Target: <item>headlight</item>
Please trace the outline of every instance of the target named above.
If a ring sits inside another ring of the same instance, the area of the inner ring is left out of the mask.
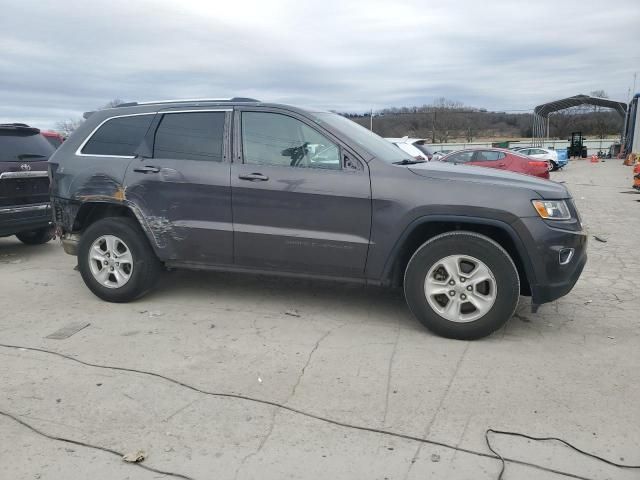
[[[532,203],[537,212],[543,219],[554,220],[567,220],[571,219],[571,214],[569,208],[564,200],[533,200]]]

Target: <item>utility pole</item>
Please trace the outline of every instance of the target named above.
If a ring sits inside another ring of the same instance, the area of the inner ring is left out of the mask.
[[[436,143],[436,121],[437,113],[435,109],[433,111],[433,116],[432,135],[432,143]]]
[[[373,111],[371,108],[370,115],[370,131],[373,131]]]

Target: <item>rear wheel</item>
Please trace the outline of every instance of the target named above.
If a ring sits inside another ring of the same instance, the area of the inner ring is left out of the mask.
[[[140,297],[149,291],[154,285],[162,270],[161,262],[157,258],[140,227],[133,219],[122,217],[108,217],[100,220],[88,227],[81,237],[78,250],[78,263],[80,272],[87,287],[98,297],[109,302],[127,302]]]
[[[519,296],[519,279],[516,267],[509,255],[499,244],[485,236],[470,232],[461,231],[442,234],[428,241],[415,252],[406,269],[404,282],[405,296],[411,311],[427,328],[444,337],[469,340],[487,336],[502,326],[512,315],[517,305]]]
[[[53,227],[46,227],[36,230],[18,233],[16,236],[22,243],[29,245],[38,245],[46,243],[52,239],[54,235]]]

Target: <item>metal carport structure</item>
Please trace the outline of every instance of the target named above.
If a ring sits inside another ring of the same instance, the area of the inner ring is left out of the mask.
[[[627,107],[625,103],[603,98],[580,94],[575,96],[549,102],[539,105],[534,108],[532,136],[532,146],[542,146],[544,138],[548,138],[549,134],[549,115],[558,111],[582,105],[592,105],[607,108],[614,110],[625,119]]]

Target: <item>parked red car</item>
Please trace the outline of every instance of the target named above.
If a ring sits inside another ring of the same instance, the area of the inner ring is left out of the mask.
[[[457,151],[449,154],[439,159],[439,161],[454,163],[459,163],[501,169],[535,176],[546,179],[550,178],[548,161],[529,157],[510,150],[495,148],[476,148]]]
[[[64,137],[58,133],[54,131],[41,131],[40,133],[44,136],[51,145],[56,149],[63,143],[64,139]]]

